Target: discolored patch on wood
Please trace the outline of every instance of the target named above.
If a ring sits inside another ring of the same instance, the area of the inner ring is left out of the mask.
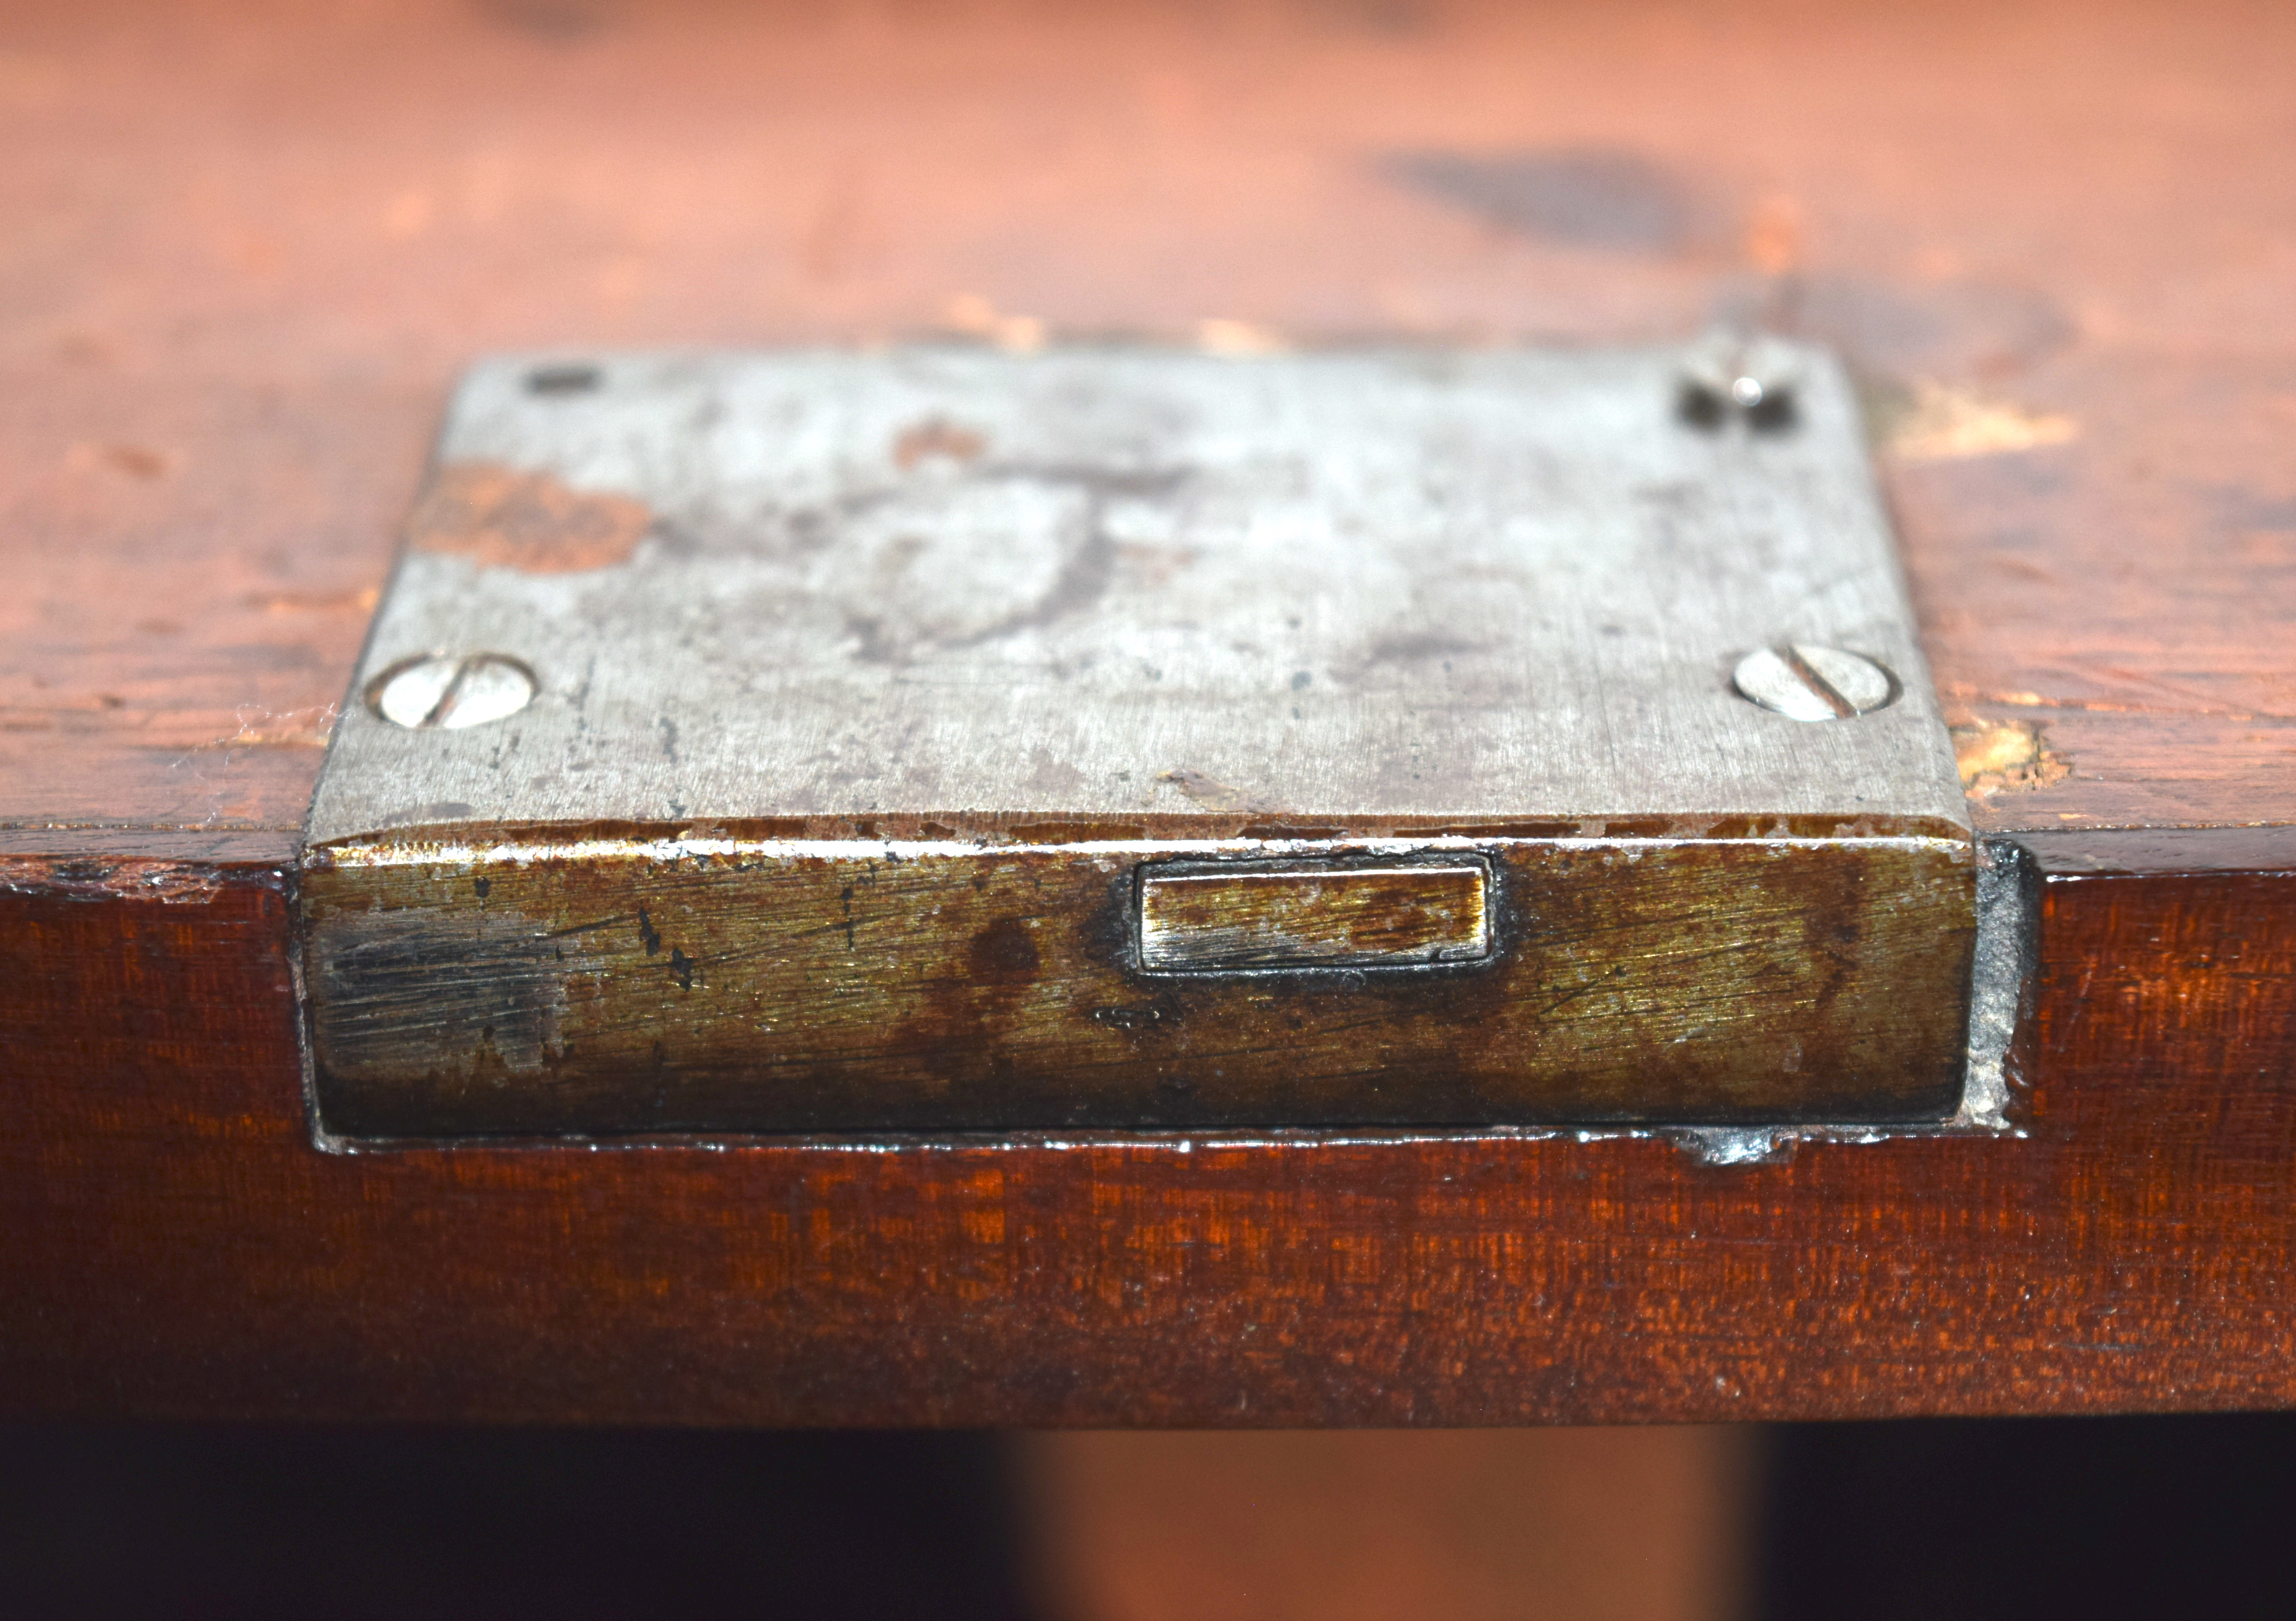
[[[1480,152],[1439,150],[1390,153],[1381,166],[1389,178],[1464,210],[1498,229],[1567,247],[1652,252],[1683,251],[1712,233],[1712,210],[1687,178],[1631,150],[1589,147]]]
[[[1950,728],[1958,770],[1966,791],[1978,796],[2006,791],[2028,791],[2054,786],[2070,774],[2069,761],[2047,745],[2046,728],[2038,722],[1978,720]]]
[[[1158,972],[1213,972],[1275,968],[1397,967],[1476,960],[1490,952],[1488,868],[1480,862],[1390,867],[1294,866],[1260,870],[1237,870],[1177,863],[1144,869],[1140,881],[1139,943],[1143,967]]]
[[[100,902],[130,900],[203,904],[213,901],[226,880],[224,869],[209,862],[140,857],[27,855],[0,853],[0,891]]]
[[[623,495],[575,490],[550,473],[521,471],[493,462],[459,462],[444,465],[421,498],[409,522],[408,544],[418,551],[463,557],[484,568],[499,568],[531,574],[585,572],[611,567],[627,561],[653,524],[653,514],[645,503]]]
[[[1874,415],[1883,448],[1901,462],[1929,462],[1991,456],[2070,443],[2079,437],[2079,424],[2070,416],[2035,409],[1926,380],[1918,380],[1906,396],[1889,399]]]

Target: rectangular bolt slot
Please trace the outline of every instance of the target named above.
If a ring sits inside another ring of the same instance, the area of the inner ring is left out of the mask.
[[[1478,860],[1456,864],[1143,871],[1139,887],[1139,937],[1142,966],[1152,971],[1205,973],[1260,969],[1399,967],[1472,961],[1490,955],[1488,866]]]

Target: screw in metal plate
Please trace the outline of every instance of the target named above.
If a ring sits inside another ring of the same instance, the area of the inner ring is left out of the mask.
[[[546,396],[576,394],[594,391],[603,383],[603,373],[597,366],[586,362],[559,362],[537,366],[527,374],[524,385],[529,392]]]
[[[1887,668],[1862,655],[1819,645],[1797,643],[1775,649],[1763,648],[1747,655],[1734,668],[1733,681],[1737,693],[1756,704],[1799,721],[1821,721],[1851,718],[1887,707],[1901,695],[1902,686]]]
[[[524,663],[504,654],[485,653],[463,655],[428,654],[405,660],[389,668],[368,685],[365,696],[370,708],[383,720],[409,729],[463,729],[504,719],[529,705],[537,688],[537,678]]]
[[[1732,415],[1741,416],[1753,427],[1775,430],[1792,424],[1800,369],[1792,351],[1773,340],[1720,330],[1700,340],[1686,351],[1681,367],[1680,407],[1685,418],[1702,426],[1717,426]]]

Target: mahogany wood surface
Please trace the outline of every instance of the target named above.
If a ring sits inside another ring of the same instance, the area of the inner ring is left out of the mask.
[[[897,1150],[816,1145],[315,1153],[305,1133],[280,889],[246,867],[185,893],[124,898],[86,868],[10,894],[1,974],[38,992],[7,1027],[0,1405],[53,1411],[798,1424],[1423,1424],[2253,1406],[2296,1398],[2287,1345],[2296,1098],[2282,1081],[2296,1009],[2295,844],[2230,870],[2112,872],[2112,835],[2047,839],[2044,968],[2017,1093],[2023,1138],[1806,1144],[1783,1164],[1710,1166],[1662,1140],[1412,1139],[1141,1144],[974,1141]]]
[[[2259,4],[1514,8],[1325,0],[1253,8],[626,5],[598,0],[333,7],[18,4],[0,27],[0,1411],[816,1423],[1440,1423],[2251,1406],[2290,1402],[2296,988],[2295,668],[2296,429],[2296,14]],[[1840,345],[1864,380],[1932,663],[1962,729],[1981,826],[2026,835],[2046,874],[2041,968],[2017,1064],[2017,1137],[1807,1144],[1781,1163],[1713,1166],[1663,1141],[1441,1138],[443,1149],[330,1156],[309,1145],[295,1035],[287,878],[321,747],[455,371],[488,349],[851,340],[956,329],[1006,342],[1112,330],[1236,346],[1365,335],[1455,341],[1669,338],[1734,308]]]

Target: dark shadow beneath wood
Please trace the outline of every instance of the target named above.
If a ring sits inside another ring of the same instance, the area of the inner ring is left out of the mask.
[[[0,1610],[17,1617],[292,1616],[314,1621],[547,1616],[557,1621],[649,1616],[914,1617],[922,1621],[1008,1621],[1027,1616],[1004,1444],[978,1433],[807,1435],[663,1431],[322,1429],[0,1426]]]
[[[1934,1420],[1772,1427],[1766,1433],[1767,1502],[1758,1560],[1760,1621],[2028,1621],[2038,1617],[2282,1616],[2296,1609],[2296,1567],[2287,1559],[2287,1513],[2296,1496],[2296,1414],[2055,1419]]]

